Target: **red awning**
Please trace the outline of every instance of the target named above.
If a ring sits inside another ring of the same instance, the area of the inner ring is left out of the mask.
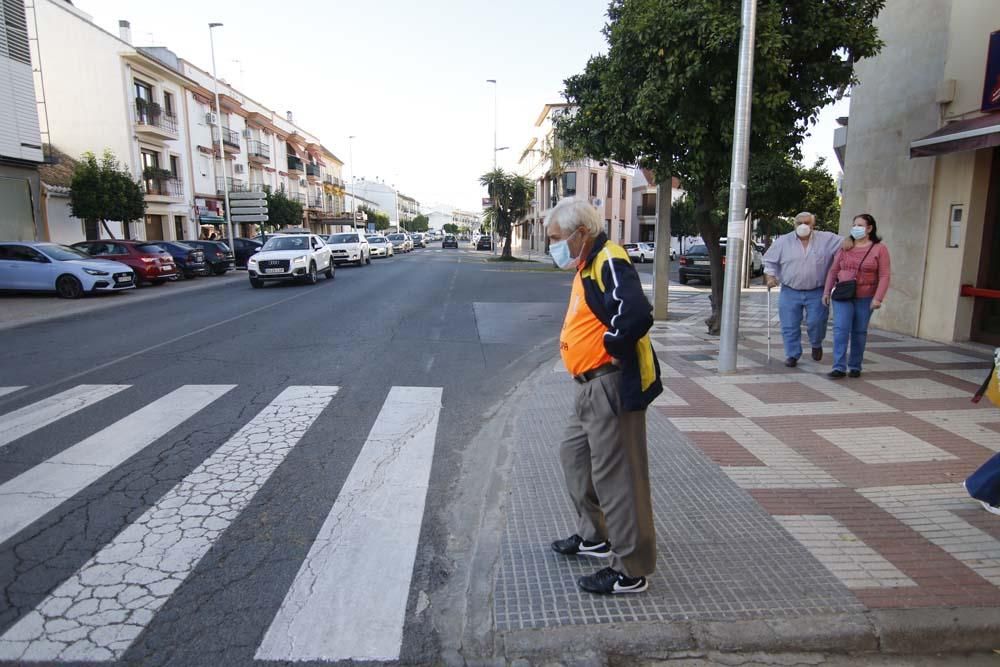
[[[952,122],[933,133],[910,143],[910,158],[942,155],[948,153],[968,151],[1000,146],[1000,114],[992,114],[970,119]]]

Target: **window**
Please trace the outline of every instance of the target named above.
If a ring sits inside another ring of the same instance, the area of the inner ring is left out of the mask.
[[[626,200],[626,179],[621,177],[620,182],[620,196],[621,200]]]
[[[618,235],[619,241],[625,240],[624,239],[624,221],[619,221],[618,226]]]
[[[92,220],[88,219],[83,222],[84,226],[84,235],[87,240],[98,240],[100,237],[99,224],[97,220]]]
[[[143,170],[150,169],[159,169],[159,154],[150,150],[142,149],[141,152]]]
[[[171,155],[169,159],[170,159],[170,170],[174,178],[178,178],[180,176],[180,172],[179,157],[175,155]]]
[[[611,234],[611,220],[606,218],[605,223],[605,227],[604,231],[609,237]]]
[[[173,94],[168,92],[163,92],[164,100],[164,104],[163,106],[165,114],[172,117],[175,116],[173,97]]]
[[[958,248],[960,243],[963,214],[964,212],[964,205],[952,205],[950,209],[949,224],[946,243],[946,247],[951,248]]]
[[[152,102],[152,86],[139,80],[134,80],[135,97],[144,101],[145,102]]]
[[[656,193],[643,193],[640,213],[641,216],[656,216]]]
[[[178,215],[174,217],[174,226],[175,238],[178,240],[184,240],[185,237],[184,232],[184,217]]]
[[[577,176],[576,172],[567,172],[562,175],[563,185],[563,194],[567,196],[571,196],[576,194],[576,184]]]
[[[613,182],[610,174],[606,179],[606,195],[605,199],[609,201],[613,196]]]
[[[596,172],[591,172],[590,177],[590,189],[589,193],[591,197],[597,197],[597,190],[598,176]]]
[[[152,91],[152,86],[135,79],[134,84],[135,104],[137,120],[141,123],[149,123],[151,119],[155,114],[152,112],[151,105],[153,104]]]

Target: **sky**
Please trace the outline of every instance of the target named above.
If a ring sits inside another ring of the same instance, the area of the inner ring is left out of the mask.
[[[168,4],[131,0],[73,0],[99,26],[117,35],[119,19],[130,20],[135,46],[165,46],[197,66],[211,72],[208,22],[223,22],[224,27],[214,30],[217,74],[253,99],[280,113],[291,110],[298,125],[314,134],[345,163],[344,178],[379,178],[427,206],[441,204],[478,211],[483,194],[477,178],[493,166],[494,86],[485,80],[495,78],[497,146],[510,148],[497,153],[499,166],[511,170],[533,134],[533,123],[545,103],[561,101],[562,80],[582,70],[590,57],[607,49],[601,30],[606,20],[607,0],[578,0],[574,3],[510,0],[500,3],[477,0],[287,0],[278,3],[255,0],[173,0]],[[807,164],[824,154],[829,166],[837,164],[831,148],[835,117],[847,112],[826,110],[803,148]]]

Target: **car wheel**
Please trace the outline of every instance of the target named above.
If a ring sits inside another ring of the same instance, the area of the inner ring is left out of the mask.
[[[646,261],[645,255],[641,254],[639,258],[639,263],[643,264],[647,262]]]
[[[366,256],[365,263],[369,265],[371,264],[371,256],[370,254]]]
[[[227,267],[223,266],[219,267],[214,267],[212,272],[216,275],[224,275],[227,271]]]
[[[686,274],[684,273],[680,273],[679,276],[679,280],[680,284],[684,285],[688,284],[688,278]]]
[[[309,271],[306,277],[307,284],[316,284],[318,281],[318,274],[317,269],[314,263],[310,263]]]
[[[264,287],[264,282],[260,279],[251,277],[249,280],[251,287],[257,289]]]
[[[58,278],[56,282],[56,289],[59,297],[66,299],[76,299],[81,297],[83,293],[82,285],[76,277],[69,275],[63,275]]]
[[[327,279],[332,279],[334,276],[334,264],[332,260],[331,260],[324,274]]]
[[[157,286],[165,284],[167,281],[167,279],[155,279],[151,281],[153,285],[157,285]]]

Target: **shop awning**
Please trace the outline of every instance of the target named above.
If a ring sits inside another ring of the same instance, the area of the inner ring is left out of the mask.
[[[910,143],[910,157],[926,157],[1000,146],[1000,114],[991,114],[971,119],[952,122],[933,133]]]

